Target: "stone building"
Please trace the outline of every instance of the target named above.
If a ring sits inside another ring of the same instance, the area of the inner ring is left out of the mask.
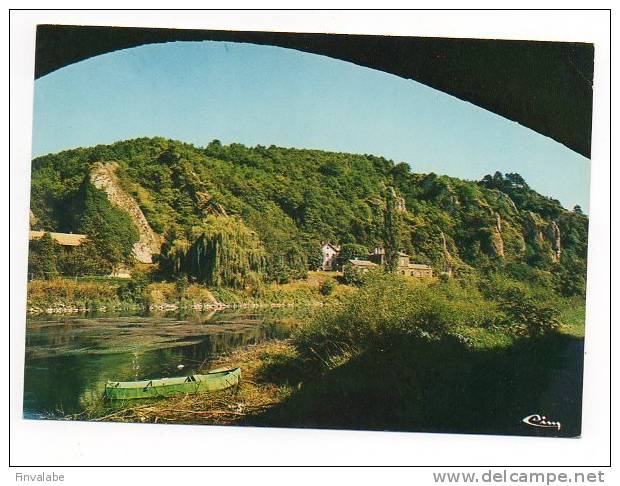
[[[377,269],[386,263],[385,249],[381,248],[376,248],[367,255],[360,255],[348,261],[354,268],[366,272],[370,270]],[[433,273],[431,267],[425,264],[411,263],[409,254],[403,252],[399,252],[397,273],[407,276],[420,277],[432,277]],[[338,257],[340,253],[340,247],[327,242],[322,244],[323,263],[320,269],[330,271],[338,270],[337,266]]]
[[[432,277],[432,269],[429,265],[421,264],[411,263],[409,254],[402,252],[398,252],[398,262],[397,273],[407,276],[422,277]],[[369,260],[378,265],[385,265],[386,259],[385,250],[382,248],[376,248],[369,254]]]
[[[354,269],[365,273],[371,270],[375,270],[379,268],[379,265],[375,263],[368,260],[364,260],[356,258],[348,260],[348,261]]]
[[[417,277],[432,277],[433,274],[432,269],[430,266],[423,264],[408,263],[406,266],[400,267],[398,271],[402,274],[405,275]]]

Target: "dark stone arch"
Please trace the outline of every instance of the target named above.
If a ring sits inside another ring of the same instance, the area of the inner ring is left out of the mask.
[[[594,49],[593,44],[579,43],[436,38],[270,32],[250,32],[85,26],[41,25],[37,28],[35,79],[68,65],[104,53],[151,43],[207,40],[251,43],[284,47],[332,57],[418,81],[517,122],[557,141],[586,157],[590,157],[591,138]]]

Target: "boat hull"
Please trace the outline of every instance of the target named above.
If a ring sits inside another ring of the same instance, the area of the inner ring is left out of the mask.
[[[241,376],[240,368],[219,370],[205,374],[199,374],[181,377],[165,378],[132,382],[107,382],[105,389],[105,397],[112,400],[122,400],[167,397],[184,394],[195,394],[223,390],[239,384]]]

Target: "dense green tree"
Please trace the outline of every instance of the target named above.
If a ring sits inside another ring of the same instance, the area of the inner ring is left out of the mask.
[[[368,253],[368,248],[362,245],[356,244],[348,243],[342,245],[340,251],[338,258],[338,265],[345,265],[349,260],[357,257],[363,259],[367,257]]]
[[[173,228],[168,233],[162,246],[158,260],[159,270],[164,278],[173,279],[179,278],[187,272],[187,265],[186,260],[190,244],[185,238],[179,237],[177,231]]]
[[[198,282],[218,287],[225,286],[236,288],[245,288],[250,285],[259,283],[261,274],[264,270],[265,252],[257,235],[244,224],[241,219],[234,217],[210,216],[205,219],[200,227],[194,229],[195,238],[187,252],[186,263],[187,274],[193,279]]]
[[[310,241],[310,248],[305,250],[305,252],[308,256],[308,269],[312,271],[316,271],[322,266],[323,260],[323,255],[321,250],[318,244],[314,244]]]
[[[398,256],[400,249],[400,216],[396,204],[397,195],[393,187],[389,186],[386,190],[386,204],[384,220],[384,236],[385,264],[386,270],[391,273],[395,272],[398,266]]]
[[[58,276],[59,272],[57,263],[61,250],[60,245],[53,240],[50,234],[46,231],[40,239],[31,241],[29,247],[29,274],[30,278],[45,279],[50,279]]]
[[[359,269],[355,267],[349,263],[348,263],[343,266],[343,283],[350,285],[360,286],[364,283],[365,279],[365,274]]]
[[[88,239],[87,241],[76,247],[63,248],[60,253],[58,263],[61,273],[68,276],[103,275],[109,275],[114,269],[112,264],[105,254],[101,252],[96,243]]]

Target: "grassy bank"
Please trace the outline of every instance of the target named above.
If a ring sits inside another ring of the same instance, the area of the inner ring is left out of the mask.
[[[81,312],[148,309],[155,310],[196,309],[225,306],[262,305],[311,305],[342,300],[347,295],[355,291],[352,287],[338,283],[339,274],[328,272],[310,272],[307,279],[284,284],[271,284],[245,290],[238,290],[226,288],[208,288],[202,285],[190,284],[181,288],[174,282],[138,282],[131,280],[115,278],[82,278],[78,279],[62,278],[47,280],[33,280],[28,283],[28,309],[30,313],[70,313]]]
[[[123,283],[120,279],[93,280],[56,278],[47,280],[33,280],[28,282],[27,295],[27,307],[28,313],[62,313],[93,312],[101,310],[126,310],[141,308],[140,303],[119,299],[118,290]]]
[[[309,272],[307,279],[284,284],[272,284],[264,285],[254,289],[240,290],[225,288],[213,289],[212,291],[217,300],[229,304],[276,304],[309,305],[318,303],[337,302],[354,292],[356,288],[338,283],[340,274],[336,272]],[[331,285],[330,291],[325,290],[327,281]]]

